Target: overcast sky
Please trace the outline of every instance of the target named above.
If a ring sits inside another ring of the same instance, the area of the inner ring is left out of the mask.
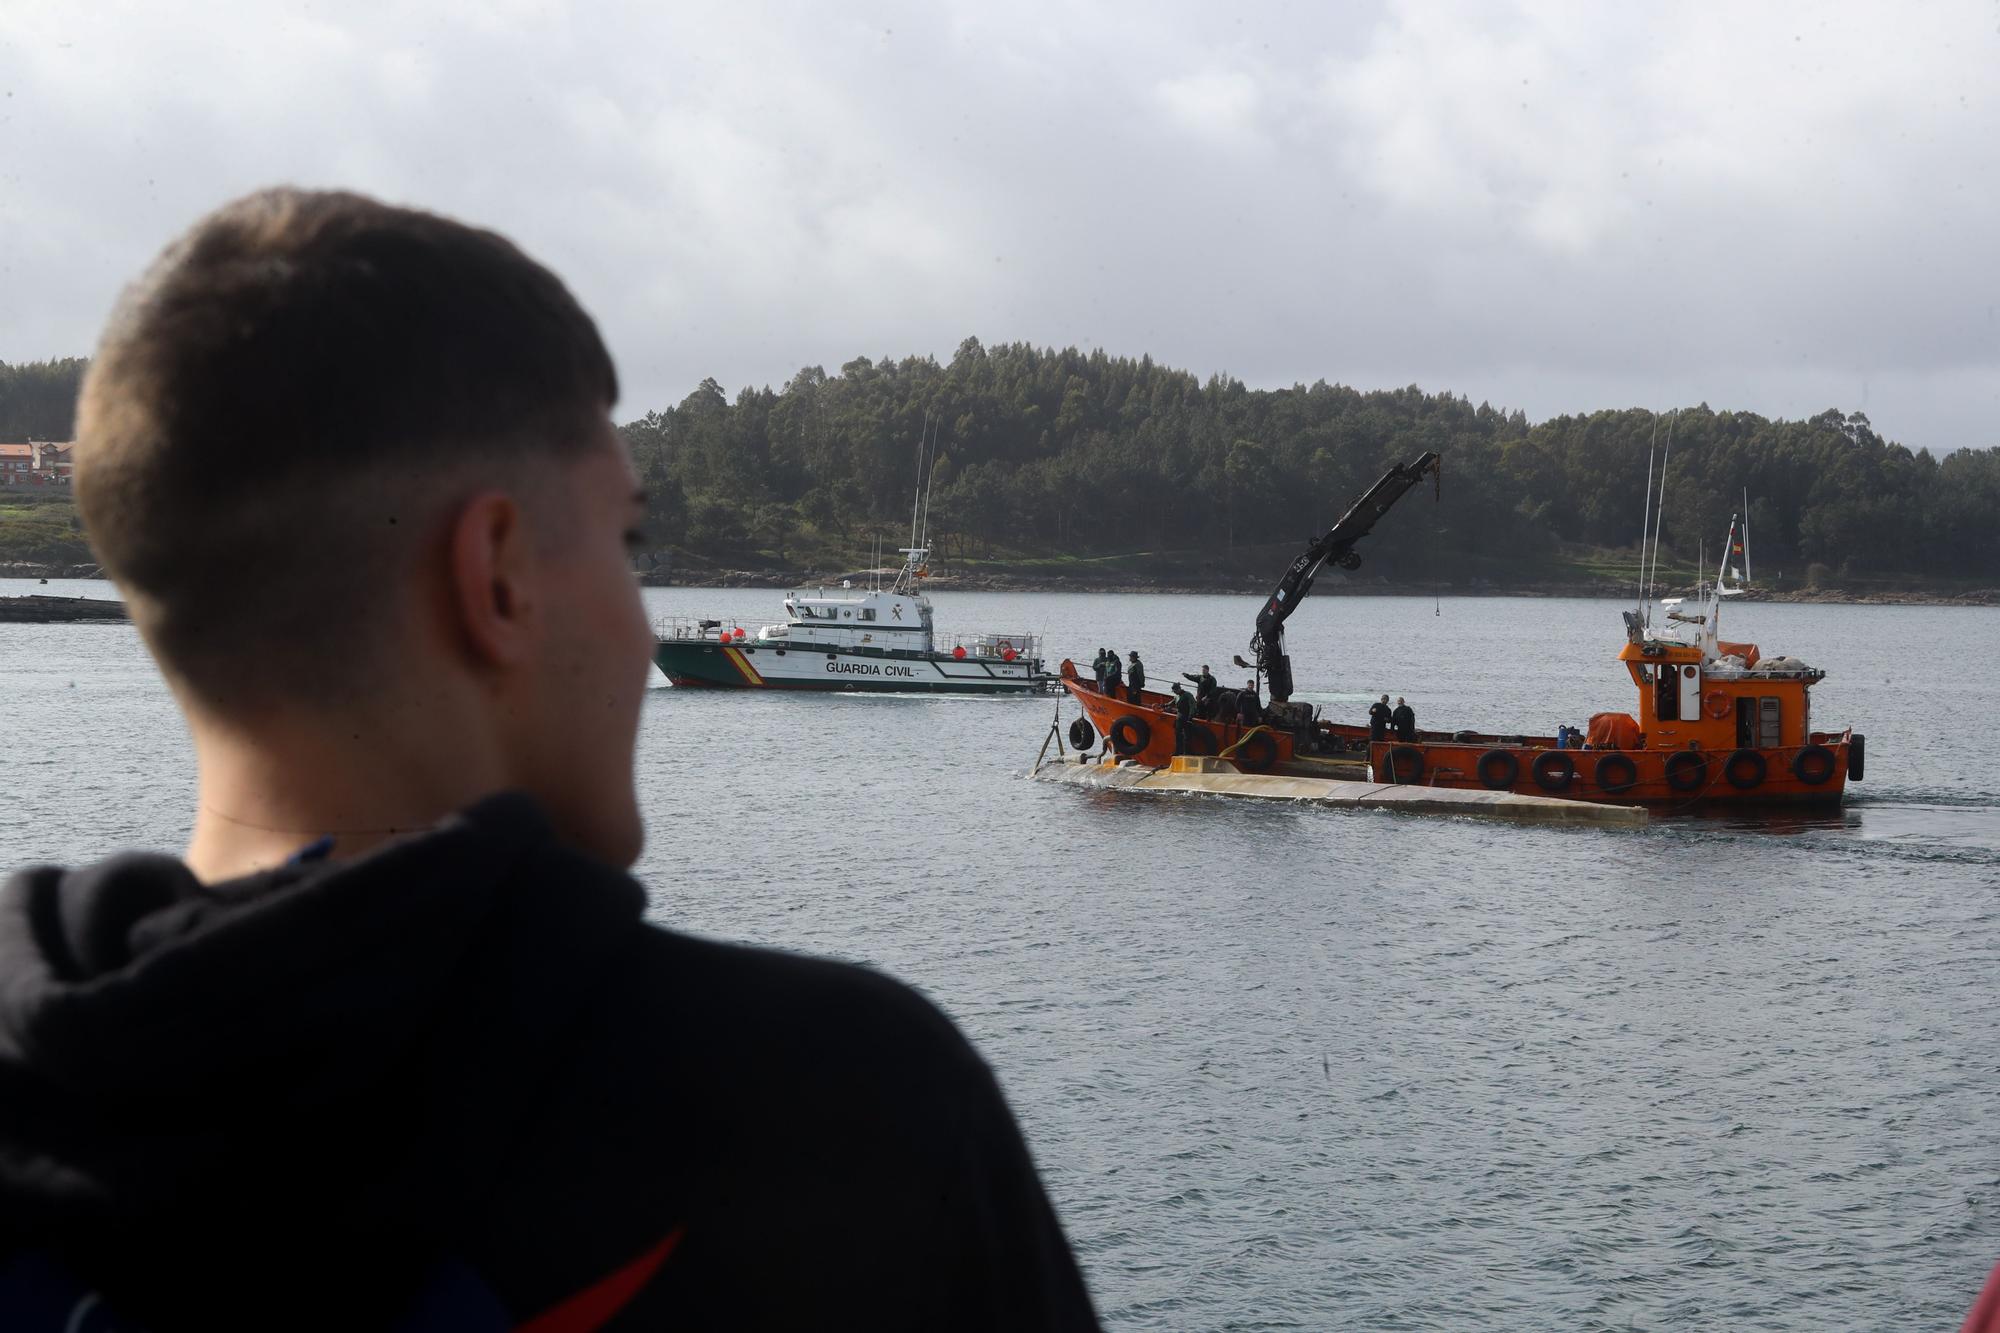
[[[561,273],[603,326],[627,386],[620,419],[676,402],[706,375],[733,391],[860,355],[951,354],[962,338],[1095,347],[1270,386],[1323,378],[1369,388],[1419,384],[1543,416],[1600,407],[1708,404],[1789,416],[1861,408],[1886,435],[1939,452],[2000,440],[2000,0],[1927,0],[1923,5],[1498,3],[1251,5],[572,3],[0,3],[0,361],[87,353],[115,293],[175,231],[229,196],[277,182],[356,188],[497,227]]]

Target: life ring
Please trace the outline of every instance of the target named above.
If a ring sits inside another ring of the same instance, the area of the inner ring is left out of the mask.
[[[1707,716],[1711,719],[1719,721],[1727,718],[1733,710],[1733,699],[1721,690],[1711,690],[1704,696],[1704,705]]]
[[[1684,793],[1695,792],[1707,784],[1707,762],[1701,753],[1694,751],[1679,751],[1670,755],[1665,762],[1664,769],[1666,782],[1670,789]]]
[[[1537,756],[1532,765],[1531,772],[1537,784],[1545,791],[1560,792],[1567,790],[1575,779],[1575,763],[1565,751],[1547,751]]]
[[[1740,790],[1749,790],[1761,785],[1767,774],[1768,767],[1764,756],[1756,750],[1746,748],[1735,751],[1725,763],[1723,773],[1730,785]]]
[[[1234,751],[1231,757],[1242,770],[1254,773],[1264,772],[1273,766],[1279,757],[1279,746],[1274,737],[1267,731],[1258,731],[1242,741]]]
[[[1086,718],[1078,717],[1071,723],[1068,734],[1072,746],[1079,751],[1087,751],[1096,743],[1097,735],[1091,724]]]
[[[1415,747],[1404,745],[1390,748],[1385,755],[1386,782],[1398,784],[1413,784],[1421,782],[1424,774],[1425,762],[1423,752]]]
[[[1795,778],[1810,786],[1820,786],[1831,779],[1838,764],[1833,751],[1823,745],[1813,744],[1801,749],[1792,762],[1791,769]]]
[[[1217,754],[1220,747],[1214,734],[1209,728],[1191,719],[1185,726],[1186,742],[1183,753],[1198,756],[1213,756]]]
[[[1483,785],[1489,789],[1500,790],[1511,789],[1518,779],[1520,766],[1517,757],[1510,751],[1496,748],[1487,751],[1481,755],[1476,764],[1476,772]]]
[[[1107,733],[1111,746],[1120,756],[1128,758],[1147,750],[1152,738],[1151,726],[1146,719],[1137,715],[1125,714],[1112,721]]]
[[[993,649],[996,655],[1003,655],[1014,650],[1011,640],[1007,638],[1000,638],[993,641]]]
[[[1862,781],[1865,768],[1865,736],[1853,735],[1849,741],[1848,752],[1848,777],[1850,781]]]
[[[1599,789],[1609,794],[1621,794],[1637,784],[1638,776],[1637,766],[1632,759],[1622,753],[1612,753],[1599,759],[1594,767],[1593,780]]]

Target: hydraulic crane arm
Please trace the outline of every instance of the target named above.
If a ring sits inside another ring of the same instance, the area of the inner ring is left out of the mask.
[[[1439,473],[1439,454],[1428,451],[1411,462],[1392,468],[1345,512],[1325,534],[1314,540],[1287,570],[1258,615],[1251,647],[1258,668],[1267,682],[1269,700],[1277,704],[1289,700],[1292,690],[1292,677],[1283,637],[1283,624],[1310,591],[1318,571],[1329,559],[1345,570],[1356,568],[1362,560],[1353,547],[1371,531],[1381,516],[1426,475]]]

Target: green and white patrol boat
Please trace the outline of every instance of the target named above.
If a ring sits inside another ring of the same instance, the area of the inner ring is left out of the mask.
[[[932,602],[921,590],[928,549],[916,545],[902,550],[907,559],[890,587],[857,590],[845,579],[840,588],[790,592],[785,599],[786,621],[754,628],[722,619],[671,619],[656,626],[655,662],[675,686],[750,689],[938,693],[1016,693],[1042,690],[1046,683],[1038,637],[1027,633],[986,633],[945,638],[934,634]]]

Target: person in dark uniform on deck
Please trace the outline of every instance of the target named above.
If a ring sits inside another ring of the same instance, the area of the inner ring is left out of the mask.
[[[1104,693],[1106,678],[1106,650],[1100,646],[1093,660],[1094,686],[1099,693]]]
[[[1198,675],[1184,673],[1182,678],[1195,684],[1194,702],[1198,716],[1209,716],[1217,689],[1217,684],[1208,664],[1203,664]]]
[[[1122,667],[1115,650],[1106,649],[1106,671],[1103,692],[1115,698],[1122,686]]]
[[[1399,696],[1391,717],[1391,723],[1398,741],[1413,742],[1417,739],[1416,721],[1413,709],[1409,706],[1404,698]]]
[[[1127,676],[1129,683],[1129,701],[1136,704],[1142,702],[1142,693],[1146,680],[1145,670],[1138,653],[1135,649],[1129,653],[1130,662]]]
[[[1257,681],[1253,679],[1248,681],[1238,697],[1238,719],[1241,725],[1246,728],[1255,727],[1263,722],[1263,711],[1258,695]]]
[[[1174,753],[1178,755],[1188,753],[1188,744],[1195,699],[1180,682],[1173,682],[1171,688],[1174,698],[1175,720]]]
[[[1386,739],[1393,715],[1389,703],[1389,695],[1383,694],[1368,710],[1370,742],[1380,742]]]

